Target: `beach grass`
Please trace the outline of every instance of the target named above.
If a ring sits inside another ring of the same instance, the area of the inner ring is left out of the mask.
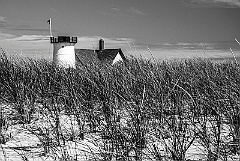
[[[20,128],[20,132],[27,131],[28,134],[37,138],[37,144],[31,147],[27,146],[20,148],[24,152],[37,148],[42,149],[42,156],[54,160],[79,160],[84,155],[78,151],[85,152],[85,160],[165,160],[209,160],[213,161],[240,158],[240,67],[237,61],[216,62],[206,59],[199,58],[183,60],[148,60],[140,58],[129,58],[127,62],[118,64],[113,66],[96,62],[89,64],[80,63],[75,68],[64,68],[44,59],[37,60],[28,58],[7,57],[3,52],[0,57],[0,144],[7,149],[7,143],[14,139],[14,132],[8,133],[9,129],[16,126]],[[88,146],[87,150],[78,147],[83,144]],[[15,150],[19,152],[19,147],[8,147]],[[22,157],[28,158],[26,153],[21,153]]]

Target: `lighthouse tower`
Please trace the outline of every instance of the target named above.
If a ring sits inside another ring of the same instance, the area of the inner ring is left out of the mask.
[[[63,36],[60,36],[56,37],[50,37],[50,41],[52,45],[53,43],[54,48],[53,49],[53,61],[58,65],[60,65],[64,67],[71,67],[75,68],[75,51],[74,46],[77,42],[77,37]]]

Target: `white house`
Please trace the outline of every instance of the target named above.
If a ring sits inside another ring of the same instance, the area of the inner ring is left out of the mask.
[[[123,53],[121,49],[104,49],[104,41],[105,40],[101,39],[99,41],[99,50],[81,49],[75,49],[76,61],[79,62],[83,61],[84,62],[90,62],[94,60],[98,60],[105,63],[109,63],[113,65],[117,63],[118,62],[122,62],[126,61],[126,58]]]

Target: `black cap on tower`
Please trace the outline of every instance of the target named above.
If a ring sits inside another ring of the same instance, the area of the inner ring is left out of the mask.
[[[104,50],[104,40],[101,38],[99,41],[99,49],[100,51]]]

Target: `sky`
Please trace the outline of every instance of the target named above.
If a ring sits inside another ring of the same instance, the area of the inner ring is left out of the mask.
[[[80,49],[98,49],[98,42],[101,37],[105,42],[105,48],[121,48],[126,56],[132,55],[147,58],[157,58],[161,59],[182,58],[205,57],[219,58],[232,57],[231,49],[236,57],[240,57],[240,46],[237,41],[240,41],[240,0],[0,0],[0,46],[10,55],[26,56],[36,58],[52,58],[52,45],[49,40],[50,34],[48,21],[51,17],[53,36],[74,36],[78,37],[78,42],[74,47]]]

